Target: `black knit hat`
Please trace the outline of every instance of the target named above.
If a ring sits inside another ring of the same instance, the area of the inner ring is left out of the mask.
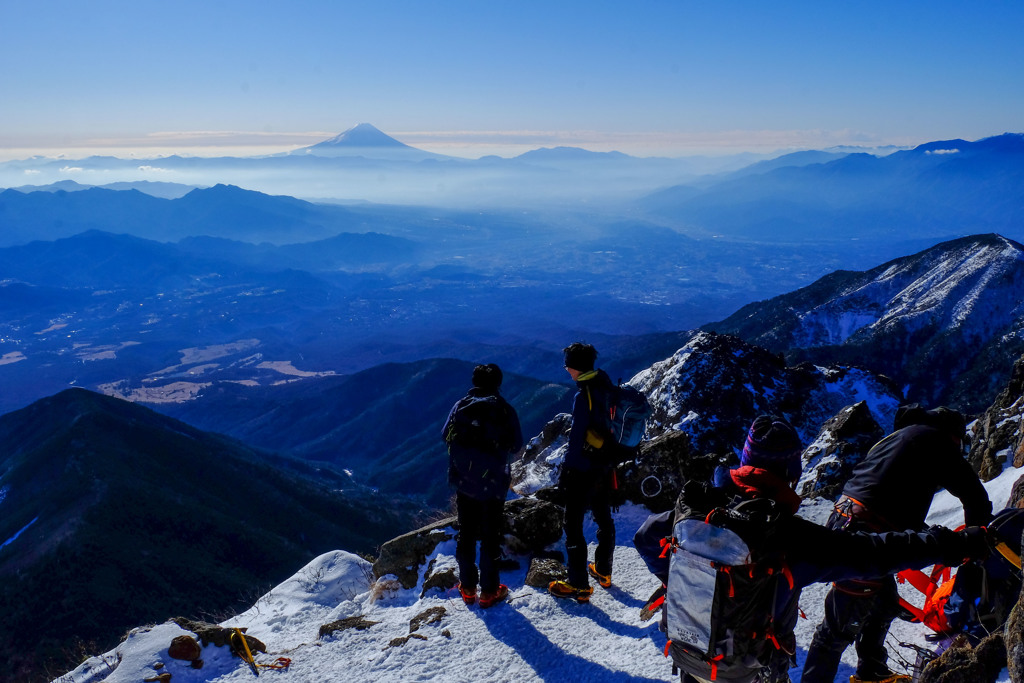
[[[498,365],[492,363],[484,365],[477,365],[474,369],[472,377],[473,386],[484,389],[491,390],[496,390],[501,386],[503,379],[503,375]]]
[[[598,355],[596,349],[592,345],[581,342],[575,342],[563,350],[565,367],[569,368],[582,372],[587,372],[593,370]]]

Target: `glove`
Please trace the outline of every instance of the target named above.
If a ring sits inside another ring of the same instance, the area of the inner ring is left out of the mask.
[[[972,526],[955,533],[958,538],[960,550],[960,556],[955,558],[952,556],[946,559],[954,560],[951,562],[943,562],[948,566],[955,566],[970,561],[982,561],[988,558],[992,548],[986,527]]]
[[[987,528],[982,526],[971,526],[958,533],[963,535],[966,540],[968,551],[965,560],[968,561],[974,560],[983,561],[988,558],[991,553],[993,544],[992,543]]]

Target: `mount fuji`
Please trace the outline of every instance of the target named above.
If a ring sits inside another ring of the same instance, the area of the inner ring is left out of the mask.
[[[387,135],[369,123],[360,123],[336,136],[316,144],[291,151],[289,155],[310,155],[324,157],[362,157],[395,161],[420,161],[428,159],[451,159],[451,157],[430,153],[405,144]]]

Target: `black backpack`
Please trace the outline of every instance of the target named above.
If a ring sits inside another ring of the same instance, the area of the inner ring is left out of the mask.
[[[449,482],[457,489],[475,499],[484,500],[504,497],[507,492],[510,480],[508,457],[511,447],[510,422],[505,403],[497,395],[483,396],[468,396],[461,400],[454,411],[445,436],[449,453]]]
[[[771,551],[774,530],[780,515],[774,502],[767,499],[756,499],[714,509],[705,517],[684,517],[676,521],[670,541],[671,555],[663,618],[674,666],[705,681],[749,681],[764,667],[785,669],[795,650],[795,638],[791,630],[775,632],[774,621],[779,608],[794,609],[796,605],[780,605],[778,600],[784,600],[793,587],[792,577],[782,557]]]

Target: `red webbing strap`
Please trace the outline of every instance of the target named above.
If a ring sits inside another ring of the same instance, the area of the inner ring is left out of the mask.
[[[932,578],[921,570],[913,569],[907,569],[897,573],[897,580],[901,583],[907,582],[923,594],[927,594],[930,590],[934,590],[934,583]]]
[[[782,571],[783,575],[786,579],[790,590],[794,590],[795,584],[794,579],[791,570],[785,563],[782,567]]]
[[[729,582],[729,588],[728,597],[735,597],[735,588],[732,576],[732,567],[727,565],[720,565],[712,561],[711,565],[719,572],[725,575]]]
[[[924,618],[924,610],[913,605],[900,596],[899,600],[899,604],[905,609],[912,614],[917,622],[923,622]]]

